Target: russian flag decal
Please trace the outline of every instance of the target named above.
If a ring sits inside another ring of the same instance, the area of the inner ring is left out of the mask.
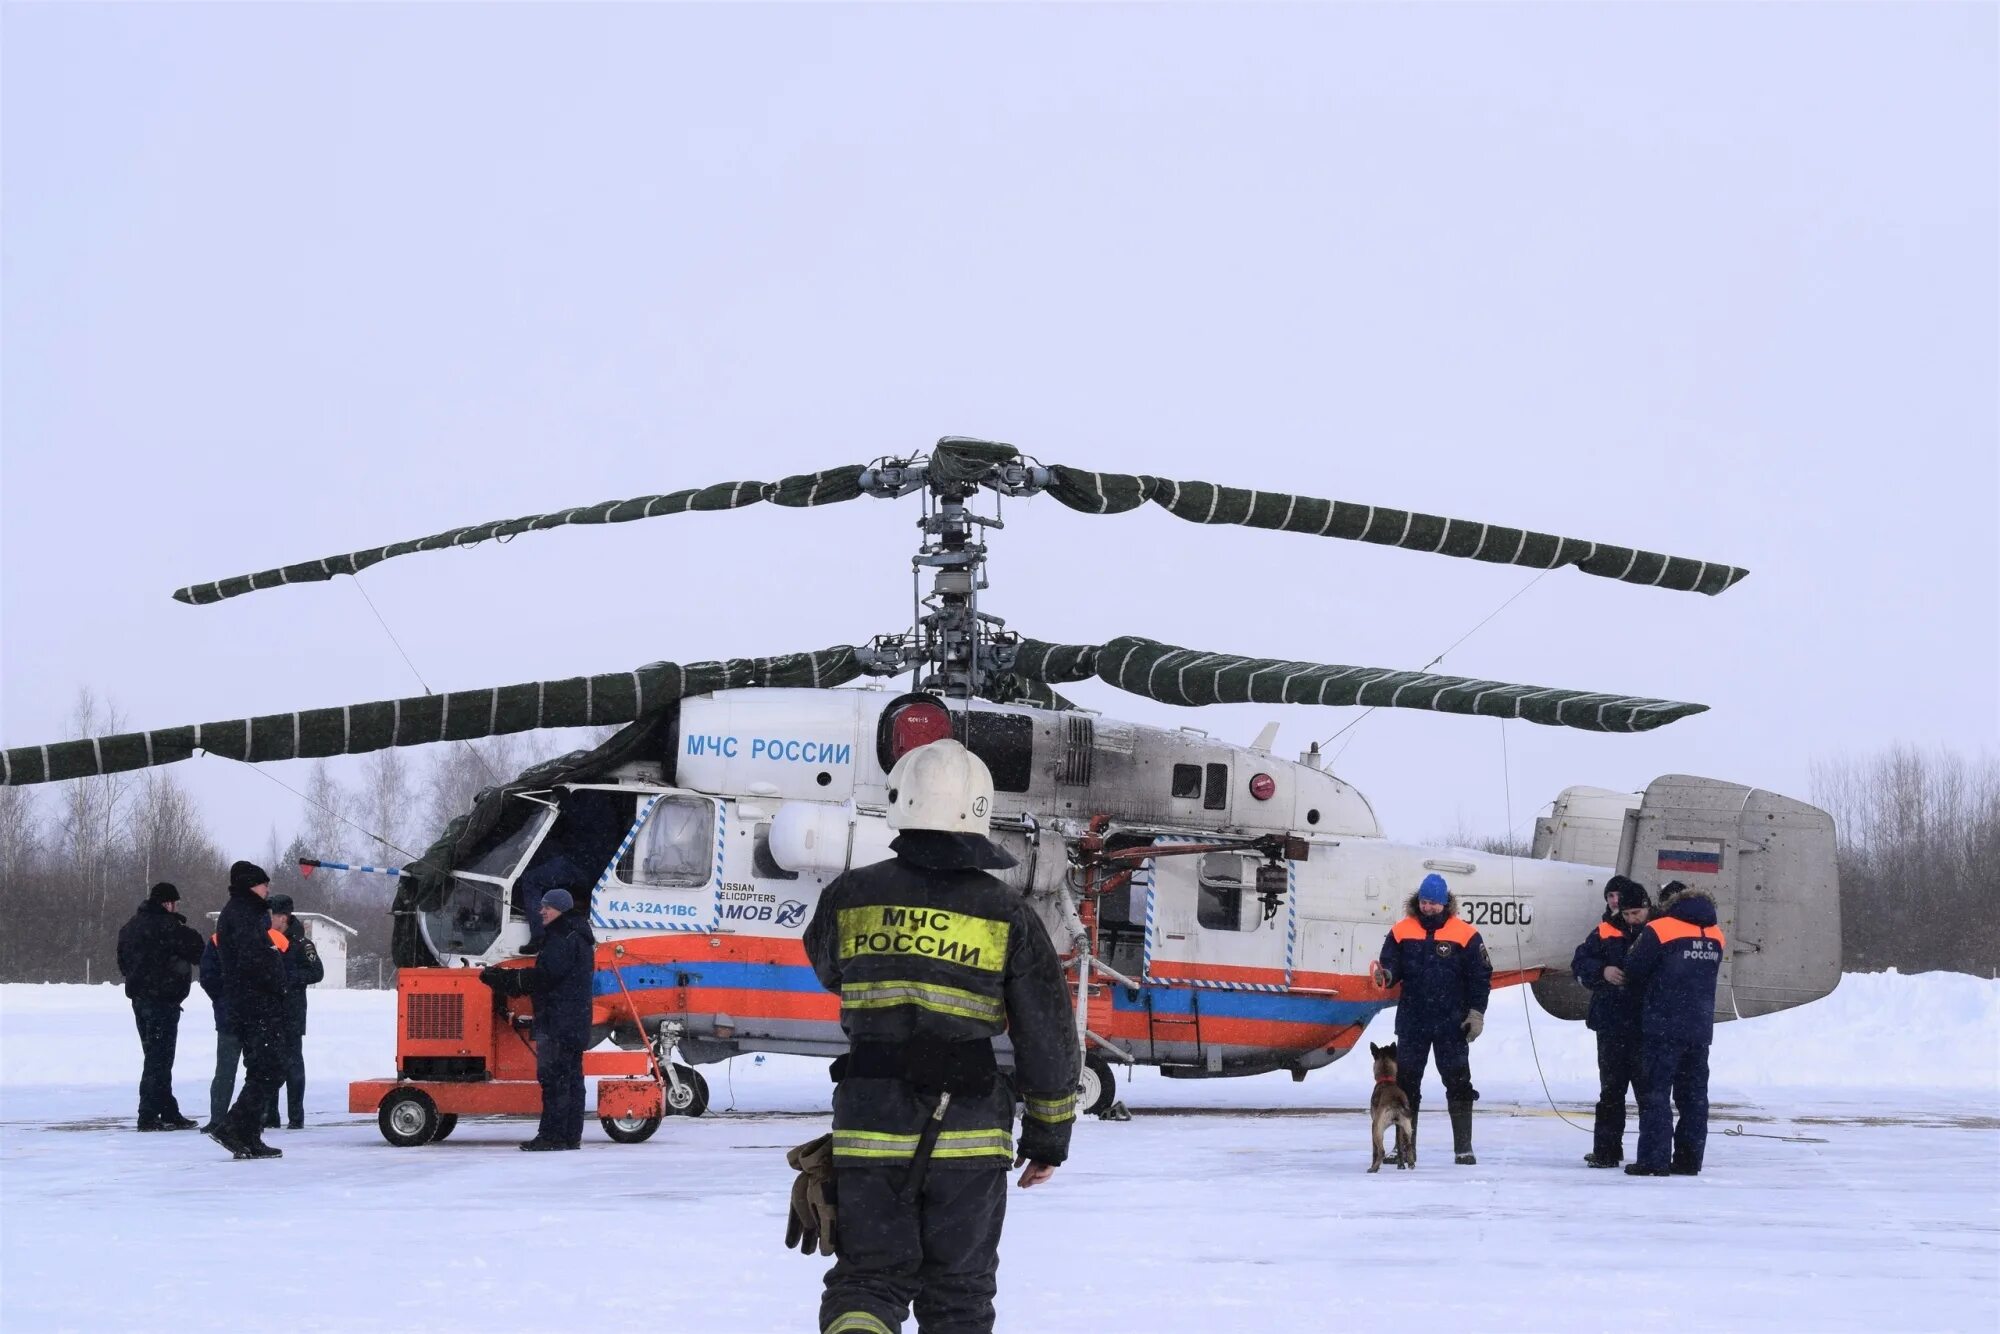
[[[1677,874],[1719,874],[1723,855],[1719,841],[1703,840],[1688,840],[1690,846],[1658,849],[1655,868],[1661,872]]]

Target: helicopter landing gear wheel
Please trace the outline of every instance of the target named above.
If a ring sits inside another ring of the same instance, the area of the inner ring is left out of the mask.
[[[1080,1113],[1095,1115],[1105,1112],[1116,1101],[1115,1078],[1109,1063],[1100,1056],[1093,1054],[1085,1057],[1078,1087],[1078,1109]]]
[[[672,1068],[679,1082],[678,1089],[670,1082],[663,1090],[663,1098],[668,1114],[695,1117],[703,1116],[709,1105],[709,1090],[705,1079],[695,1068],[676,1063]]]
[[[662,1117],[622,1117],[618,1118],[600,1118],[600,1123],[607,1137],[617,1143],[626,1144],[640,1143],[651,1137],[662,1123]]]
[[[423,1145],[439,1136],[442,1119],[431,1097],[420,1089],[399,1089],[388,1095],[381,1104],[378,1113],[378,1126],[387,1143],[397,1147],[415,1147]]]
[[[458,1123],[459,1117],[456,1113],[441,1113],[438,1119],[438,1125],[429,1142],[434,1143],[441,1142],[450,1136]]]

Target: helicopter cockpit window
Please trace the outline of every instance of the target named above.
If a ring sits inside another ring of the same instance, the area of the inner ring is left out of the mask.
[[[658,800],[633,844],[620,859],[617,873],[630,884],[666,887],[693,887],[708,883],[715,874],[713,803],[701,798],[672,796]]]
[[[463,867],[465,871],[502,878],[511,875],[540,831],[556,816],[550,807],[518,798],[510,799],[521,808],[523,817],[517,827],[500,842]]]
[[[440,954],[483,956],[498,939],[504,920],[504,892],[498,885],[454,876],[449,890],[438,907],[425,913],[426,936],[433,949]]]
[[[1201,796],[1203,777],[1201,766],[1192,764],[1175,764],[1172,769],[1171,790],[1172,797],[1178,799],[1192,799]]]
[[[1244,891],[1244,858],[1230,853],[1216,853],[1203,855],[1200,867],[1197,912],[1198,925],[1213,930],[1240,931],[1244,929],[1243,913]]]

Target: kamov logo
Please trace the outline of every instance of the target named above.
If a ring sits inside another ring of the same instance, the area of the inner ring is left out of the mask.
[[[784,927],[796,926],[805,918],[806,906],[802,901],[788,900],[780,905],[775,916],[775,924]]]

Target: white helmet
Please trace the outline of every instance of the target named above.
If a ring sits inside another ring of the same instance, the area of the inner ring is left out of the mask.
[[[888,780],[889,807],[886,819],[888,827],[895,830],[924,830],[985,835],[989,832],[994,786],[988,766],[956,739],[946,738],[913,748],[895,763]]]

